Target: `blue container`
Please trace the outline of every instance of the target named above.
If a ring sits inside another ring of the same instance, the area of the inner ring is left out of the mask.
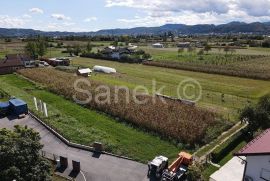
[[[0,115],[7,115],[9,113],[9,109],[10,105],[9,102],[0,102]]]
[[[10,110],[11,114],[18,116],[22,114],[28,114],[28,108],[27,104],[23,101],[19,99],[11,99],[9,102],[10,106]]]

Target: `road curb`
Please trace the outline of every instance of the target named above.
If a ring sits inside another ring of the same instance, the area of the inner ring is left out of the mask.
[[[41,124],[55,136],[68,146],[74,148],[80,149],[91,152],[95,153],[96,152],[94,148],[89,146],[79,144],[68,141],[67,139],[52,128],[40,119],[33,113],[29,111],[29,116],[30,116]],[[133,161],[137,161],[133,159],[128,157],[118,155],[104,151],[100,152],[99,153],[115,157],[123,159]]]

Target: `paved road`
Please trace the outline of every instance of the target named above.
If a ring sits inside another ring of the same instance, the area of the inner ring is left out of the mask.
[[[70,166],[72,160],[79,161],[81,162],[81,168],[85,174],[88,181],[143,181],[150,180],[146,178],[147,170],[147,165],[132,161],[111,156],[102,154],[98,158],[91,152],[69,147],[60,140],[50,132],[42,125],[31,117],[27,117],[19,120],[17,119],[11,120],[13,119],[4,118],[0,119],[0,128],[7,128],[12,129],[16,125],[26,125],[31,128],[40,133],[41,138],[41,142],[44,146],[43,151],[44,151],[61,156],[68,157]]]

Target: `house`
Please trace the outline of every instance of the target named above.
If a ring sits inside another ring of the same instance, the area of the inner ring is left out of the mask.
[[[77,76],[78,75],[85,77],[89,77],[92,72],[92,70],[88,68],[81,68],[83,69],[78,68],[77,72]]]
[[[248,181],[269,181],[270,179],[270,129],[268,129],[265,131],[249,143],[237,153],[233,155],[240,157],[240,156],[244,156],[246,157],[244,173],[243,174],[243,180]]]
[[[52,59],[45,60],[48,64],[54,67],[59,66],[69,66],[70,64],[70,59],[68,58],[50,58]]]
[[[164,45],[160,43],[156,43],[151,45],[153,46],[151,47],[156,48],[164,48]]]
[[[1,60],[0,61],[0,75],[12,73],[20,69],[26,68],[25,67],[23,60],[21,59],[20,55],[7,55],[5,59]]]
[[[234,157],[218,170],[211,175],[209,181],[242,181],[244,171],[245,167],[245,157],[236,157],[236,156]]]
[[[178,48],[189,48],[191,45],[191,43],[189,42],[179,42],[177,45]]]
[[[105,47],[103,51],[102,49],[102,53],[114,59],[116,59],[120,60],[123,56],[127,56],[134,52],[134,50],[132,49],[127,48],[123,48],[117,47],[118,48],[112,47],[114,48],[110,47],[106,47],[106,49]]]

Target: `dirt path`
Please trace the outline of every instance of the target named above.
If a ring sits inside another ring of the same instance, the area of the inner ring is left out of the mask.
[[[221,145],[229,139],[247,126],[247,124],[242,124],[242,126],[236,130],[231,133],[230,132],[241,125],[241,122],[238,122],[237,124],[232,127],[232,128],[225,132],[221,135],[215,140],[208,144],[202,147],[194,153],[196,161],[200,162],[201,163],[205,162],[208,155],[212,152],[219,146]],[[201,156],[196,156],[198,152],[199,152],[207,147],[211,145],[212,144],[216,145],[212,147],[206,152]],[[227,134],[230,133],[229,135],[224,138],[223,138],[225,134]],[[217,143],[213,143],[217,141]]]

